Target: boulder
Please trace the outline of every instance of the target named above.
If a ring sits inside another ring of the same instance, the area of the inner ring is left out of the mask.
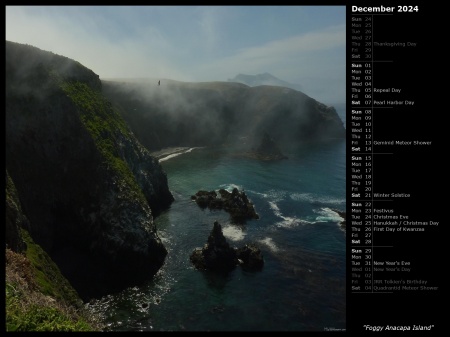
[[[261,270],[264,264],[263,254],[255,244],[247,244],[240,248],[236,248],[230,247],[223,234],[221,226],[216,220],[207,242],[203,248],[195,248],[190,256],[190,260],[197,269],[204,270],[223,271],[227,272],[232,270],[239,264],[244,269],[250,271],[256,271]]]
[[[259,219],[259,215],[255,211],[253,203],[248,198],[244,191],[240,192],[237,188],[234,188],[231,193],[224,189],[220,189],[218,192],[214,191],[209,191],[211,192],[201,190],[191,197],[201,208],[217,209],[218,210],[222,209],[228,212],[233,220],[237,222],[241,222],[250,219]]]
[[[190,259],[191,261],[197,269],[205,269],[223,271],[229,271],[235,268],[237,262],[236,250],[230,246],[223,235],[221,225],[215,220],[213,228],[208,238],[208,241],[202,249],[196,248],[191,255]]]
[[[288,159],[288,157],[284,155],[279,147],[275,141],[271,138],[267,132],[265,132],[262,137],[261,142],[256,149],[254,154],[258,159],[265,160],[273,160]]]
[[[248,270],[260,270],[263,268],[264,262],[263,256],[261,251],[256,245],[252,244],[247,244],[242,247],[237,249],[237,256],[241,263],[241,268]]]
[[[332,210],[339,214],[343,219],[340,223],[340,227],[345,231],[346,231],[346,212],[335,209]]]

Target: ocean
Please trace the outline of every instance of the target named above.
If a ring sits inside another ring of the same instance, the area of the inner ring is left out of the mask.
[[[308,144],[286,153],[289,159],[272,162],[265,162],[247,158],[230,156],[208,148],[193,148],[159,159],[168,177],[169,187],[175,199],[170,208],[155,219],[158,232],[168,251],[165,263],[153,280],[142,286],[127,289],[120,293],[106,296],[87,304],[88,308],[101,316],[107,324],[107,331],[323,331],[329,329],[346,329],[346,233],[338,224],[342,219],[335,210],[346,211],[345,139],[328,142]],[[249,272],[238,267],[226,275],[194,269],[189,258],[195,248],[204,246],[216,220],[222,225],[223,233],[230,245],[240,247],[252,241],[260,248],[264,257],[264,266],[261,271]],[[246,192],[260,218],[239,225],[232,223],[229,214],[221,210],[202,209],[189,198],[199,190],[216,190],[223,188],[230,191],[235,187]],[[338,112],[345,124],[345,108]]]

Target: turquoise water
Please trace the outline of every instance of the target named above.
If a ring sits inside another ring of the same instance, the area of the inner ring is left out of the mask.
[[[289,159],[275,162],[263,162],[250,159],[231,157],[206,148],[198,148],[161,162],[168,176],[169,186],[175,198],[170,208],[155,220],[158,232],[169,252],[165,264],[153,280],[144,286],[128,289],[119,294],[107,296],[90,305],[91,309],[103,315],[111,331],[305,331],[322,331],[326,328],[346,328],[345,233],[337,224],[341,219],[333,209],[345,210],[345,139],[332,142],[306,145],[288,154]],[[263,270],[258,272],[247,272],[238,267],[226,276],[193,269],[189,257],[194,248],[204,246],[215,220],[218,220],[229,243],[237,247],[254,241],[263,252],[265,263]],[[223,188],[230,190],[234,187],[244,190],[260,216],[260,220],[250,220],[241,226],[231,223],[228,213],[221,211],[202,210],[189,198],[199,190],[216,190]]]

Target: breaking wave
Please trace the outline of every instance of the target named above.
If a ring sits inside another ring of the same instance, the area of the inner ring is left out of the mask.
[[[278,252],[279,250],[279,249],[275,243],[273,242],[272,238],[268,237],[265,238],[257,241],[265,245],[273,252]]]
[[[193,147],[183,150],[181,150],[175,153],[172,153],[159,159],[159,162],[162,162],[178,156],[184,154],[189,153],[195,149],[200,147]]]
[[[245,234],[240,228],[235,226],[230,225],[228,226],[222,226],[222,231],[224,236],[228,239],[229,239],[233,241],[240,241],[244,239],[245,235]]]

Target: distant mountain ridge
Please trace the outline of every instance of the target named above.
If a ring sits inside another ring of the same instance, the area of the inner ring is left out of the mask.
[[[262,74],[253,75],[239,74],[232,79],[228,79],[229,82],[236,82],[245,84],[252,87],[254,86],[267,85],[278,86],[290,88],[298,91],[302,90],[302,86],[298,84],[293,84],[282,80],[274,76],[266,72]]]
[[[299,91],[281,86],[265,85],[251,87],[242,83],[230,82],[182,82],[164,79],[159,87],[154,81],[137,83],[127,82],[102,81],[103,94],[114,104],[141,143],[150,150],[155,151],[165,147],[190,146],[216,146],[243,143],[240,139],[246,139],[245,143],[249,147],[259,145],[262,136],[266,130],[281,148],[296,147],[299,143],[338,138],[345,138],[345,129],[335,109],[319,102]]]

